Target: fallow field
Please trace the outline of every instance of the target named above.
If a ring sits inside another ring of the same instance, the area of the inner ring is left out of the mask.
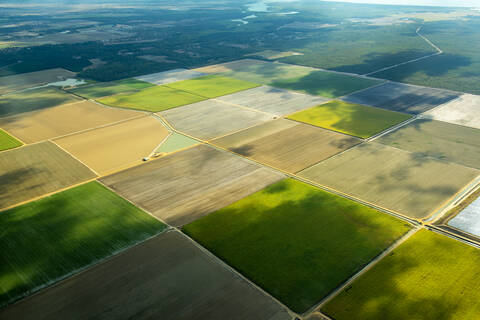
[[[80,274],[74,279],[69,279],[50,289],[10,307],[0,311],[0,318],[5,320],[14,319],[64,319],[81,318],[95,319],[99,317],[112,320],[122,318],[141,319],[202,319],[221,320],[226,319],[239,320],[243,319],[264,320],[286,320],[291,319],[290,315],[278,304],[217,262],[178,232],[166,232]]]
[[[335,100],[315,107],[292,114],[287,118],[339,132],[362,138],[367,138],[379,133],[391,127],[407,120],[412,116],[405,114],[386,110],[378,108],[354,104],[338,100]]]
[[[60,68],[52,69],[39,71],[8,76],[0,77],[0,93],[1,95],[16,91],[17,91],[42,85],[53,82],[56,82],[63,78],[73,78],[75,75],[75,73]]]
[[[165,228],[163,224],[96,182],[92,182],[0,213],[0,224],[3,230],[0,237],[0,306],[12,301],[52,283],[137,242],[159,233]],[[31,316],[39,316],[38,312],[34,312]]]
[[[365,143],[324,161],[299,173],[303,177],[341,192],[412,218],[422,219],[427,217],[471,182],[480,175],[480,171],[459,165],[438,160],[437,159],[375,143]]]
[[[336,320],[365,319],[399,320],[404,319],[445,320],[455,319],[470,320],[478,319],[480,312],[480,279],[478,275],[478,266],[480,262],[480,254],[478,249],[465,244],[427,230],[420,230],[353,283],[323,307],[322,311]]]
[[[0,209],[8,207],[79,183],[95,178],[96,176],[91,170],[76,160],[53,143],[48,141],[31,145],[16,149],[5,151],[0,153]]]
[[[341,134],[288,120],[284,119],[278,119],[212,141],[212,143],[252,159],[291,173],[297,172],[349,148],[361,142],[361,140]]]
[[[219,151],[209,146],[199,145],[124,171],[102,178],[101,181],[123,196],[165,221],[171,225],[179,226],[190,222],[213,211],[217,210],[262,188],[281,179],[283,175],[279,174],[231,154]]]
[[[439,107],[425,113],[424,116],[432,119],[471,127],[480,129],[480,114],[478,111],[480,108],[480,96],[465,94],[456,99],[451,101]]]
[[[311,307],[409,230],[410,226],[404,222],[370,208],[332,194],[293,179],[286,179],[272,185],[233,204],[185,226],[183,231],[266,290],[296,312],[304,312]]]

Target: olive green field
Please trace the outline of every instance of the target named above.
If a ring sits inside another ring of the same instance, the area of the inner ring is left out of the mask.
[[[2,228],[0,236],[0,302],[1,306],[53,283],[111,255],[159,233],[165,229],[165,225],[96,182],[91,182],[0,213],[0,224]]]
[[[135,79],[130,78],[117,81],[104,83],[96,83],[89,85],[81,86],[68,91],[88,99],[94,99],[113,95],[121,93],[129,92],[133,92],[150,87],[154,86],[153,84]]]
[[[402,221],[373,209],[293,179],[285,179],[196,221],[184,226],[183,231],[296,312],[304,312],[315,304],[368,263],[409,230],[411,226]]]
[[[0,151],[2,151],[12,149],[20,146],[23,145],[22,143],[13,137],[11,136],[6,132],[1,129],[0,130]]]
[[[366,273],[361,276],[337,296],[327,303],[322,309],[324,313],[336,320],[348,320],[352,319],[361,320],[373,319],[392,320],[414,319],[433,320],[476,320],[480,312],[480,278],[478,274],[478,267],[480,263],[480,253],[478,249],[445,236],[424,229],[417,232]]]
[[[379,133],[393,126],[410,119],[411,115],[386,110],[362,105],[354,104],[338,100],[330,102],[301,111],[288,116],[289,119],[309,124],[358,137],[363,138],[367,138]]]

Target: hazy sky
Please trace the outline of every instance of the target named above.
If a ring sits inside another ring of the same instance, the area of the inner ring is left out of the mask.
[[[461,6],[466,7],[480,7],[480,0],[341,0],[343,1],[337,0],[323,0],[326,1],[347,2],[358,3],[364,3],[387,4],[410,5],[418,5],[441,6],[453,6],[457,7]]]

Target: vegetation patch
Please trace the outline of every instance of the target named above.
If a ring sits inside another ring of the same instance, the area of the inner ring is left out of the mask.
[[[258,84],[241,80],[226,77],[215,75],[208,75],[206,76],[200,77],[193,79],[176,82],[167,85],[168,87],[185,91],[207,98],[213,98],[260,86]]]
[[[336,131],[363,138],[367,138],[385,130],[397,124],[407,120],[412,117],[410,115],[367,106],[359,105],[337,100],[333,101],[305,110],[295,113],[287,118],[306,123]]]
[[[322,308],[323,312],[337,320],[362,319],[415,319],[436,320],[457,319],[472,320],[477,319],[480,312],[478,301],[480,297],[480,279],[478,275],[478,266],[480,262],[480,253],[478,249],[436,233],[422,229],[415,234],[353,283]]]
[[[88,99],[94,99],[109,96],[116,94],[128,92],[133,92],[153,86],[153,84],[135,79],[131,78],[127,79],[105,83],[96,83],[89,85],[83,86],[69,90],[70,92]]]
[[[99,102],[109,106],[134,109],[155,112],[166,110],[208,99],[192,93],[164,86],[153,86],[134,93],[128,93],[120,94],[98,99]]]
[[[72,273],[133,244],[156,234],[166,228],[163,224],[96,182],[92,182],[25,205],[0,213],[0,224],[2,231],[0,238],[1,253],[0,258],[0,305],[1,305],[37,290],[42,286],[50,284]]]
[[[22,143],[13,137],[11,136],[6,132],[1,129],[0,130],[0,151],[2,151],[15,148],[20,146],[23,144]]]
[[[320,300],[411,228],[401,221],[370,208],[321,190],[293,179],[286,179],[184,227],[185,232],[297,312],[303,312]]]

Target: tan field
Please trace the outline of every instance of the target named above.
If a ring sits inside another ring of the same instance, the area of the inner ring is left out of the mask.
[[[255,160],[286,171],[292,173],[294,173],[347,149],[361,142],[361,140],[356,138],[308,125],[284,119],[279,119],[254,127],[245,130],[213,141],[213,143]]]
[[[83,182],[96,177],[93,172],[51,142],[44,142],[0,153],[0,209],[2,209],[33,198],[59,190],[63,188]]]
[[[412,153],[376,143],[365,143],[337,156],[333,157],[299,173],[300,176],[374,204],[394,211],[412,218],[425,218],[454,196],[479,175],[480,171],[455,164],[442,161],[416,153]]]
[[[0,311],[0,318],[4,320],[31,319],[135,319],[139,320],[148,319],[176,320],[180,319],[239,320],[247,319],[258,320],[286,320],[291,318],[287,312],[272,299],[258,290],[205,253],[179,232],[169,231],[128,250],[80,274]]]
[[[56,143],[79,159],[88,166],[101,175],[117,171],[142,162],[142,158],[149,156],[168,135],[168,131],[157,118],[150,116],[130,120],[117,124],[92,130],[54,140]]]
[[[41,85],[53,82],[56,82],[66,78],[73,78],[76,74],[64,69],[58,68],[52,69],[15,75],[0,77],[0,94],[5,94],[11,92]]]
[[[144,116],[144,114],[139,112],[103,107],[95,103],[87,101],[74,103],[22,114],[4,118],[0,118],[0,127],[5,129],[26,143],[32,143],[49,139],[69,134],[131,118]]]
[[[283,178],[283,175],[226,152],[220,151],[206,145],[200,145],[191,148],[118,173],[104,178],[101,181],[129,200],[170,224],[180,226],[195,220],[209,213],[224,207]]]

